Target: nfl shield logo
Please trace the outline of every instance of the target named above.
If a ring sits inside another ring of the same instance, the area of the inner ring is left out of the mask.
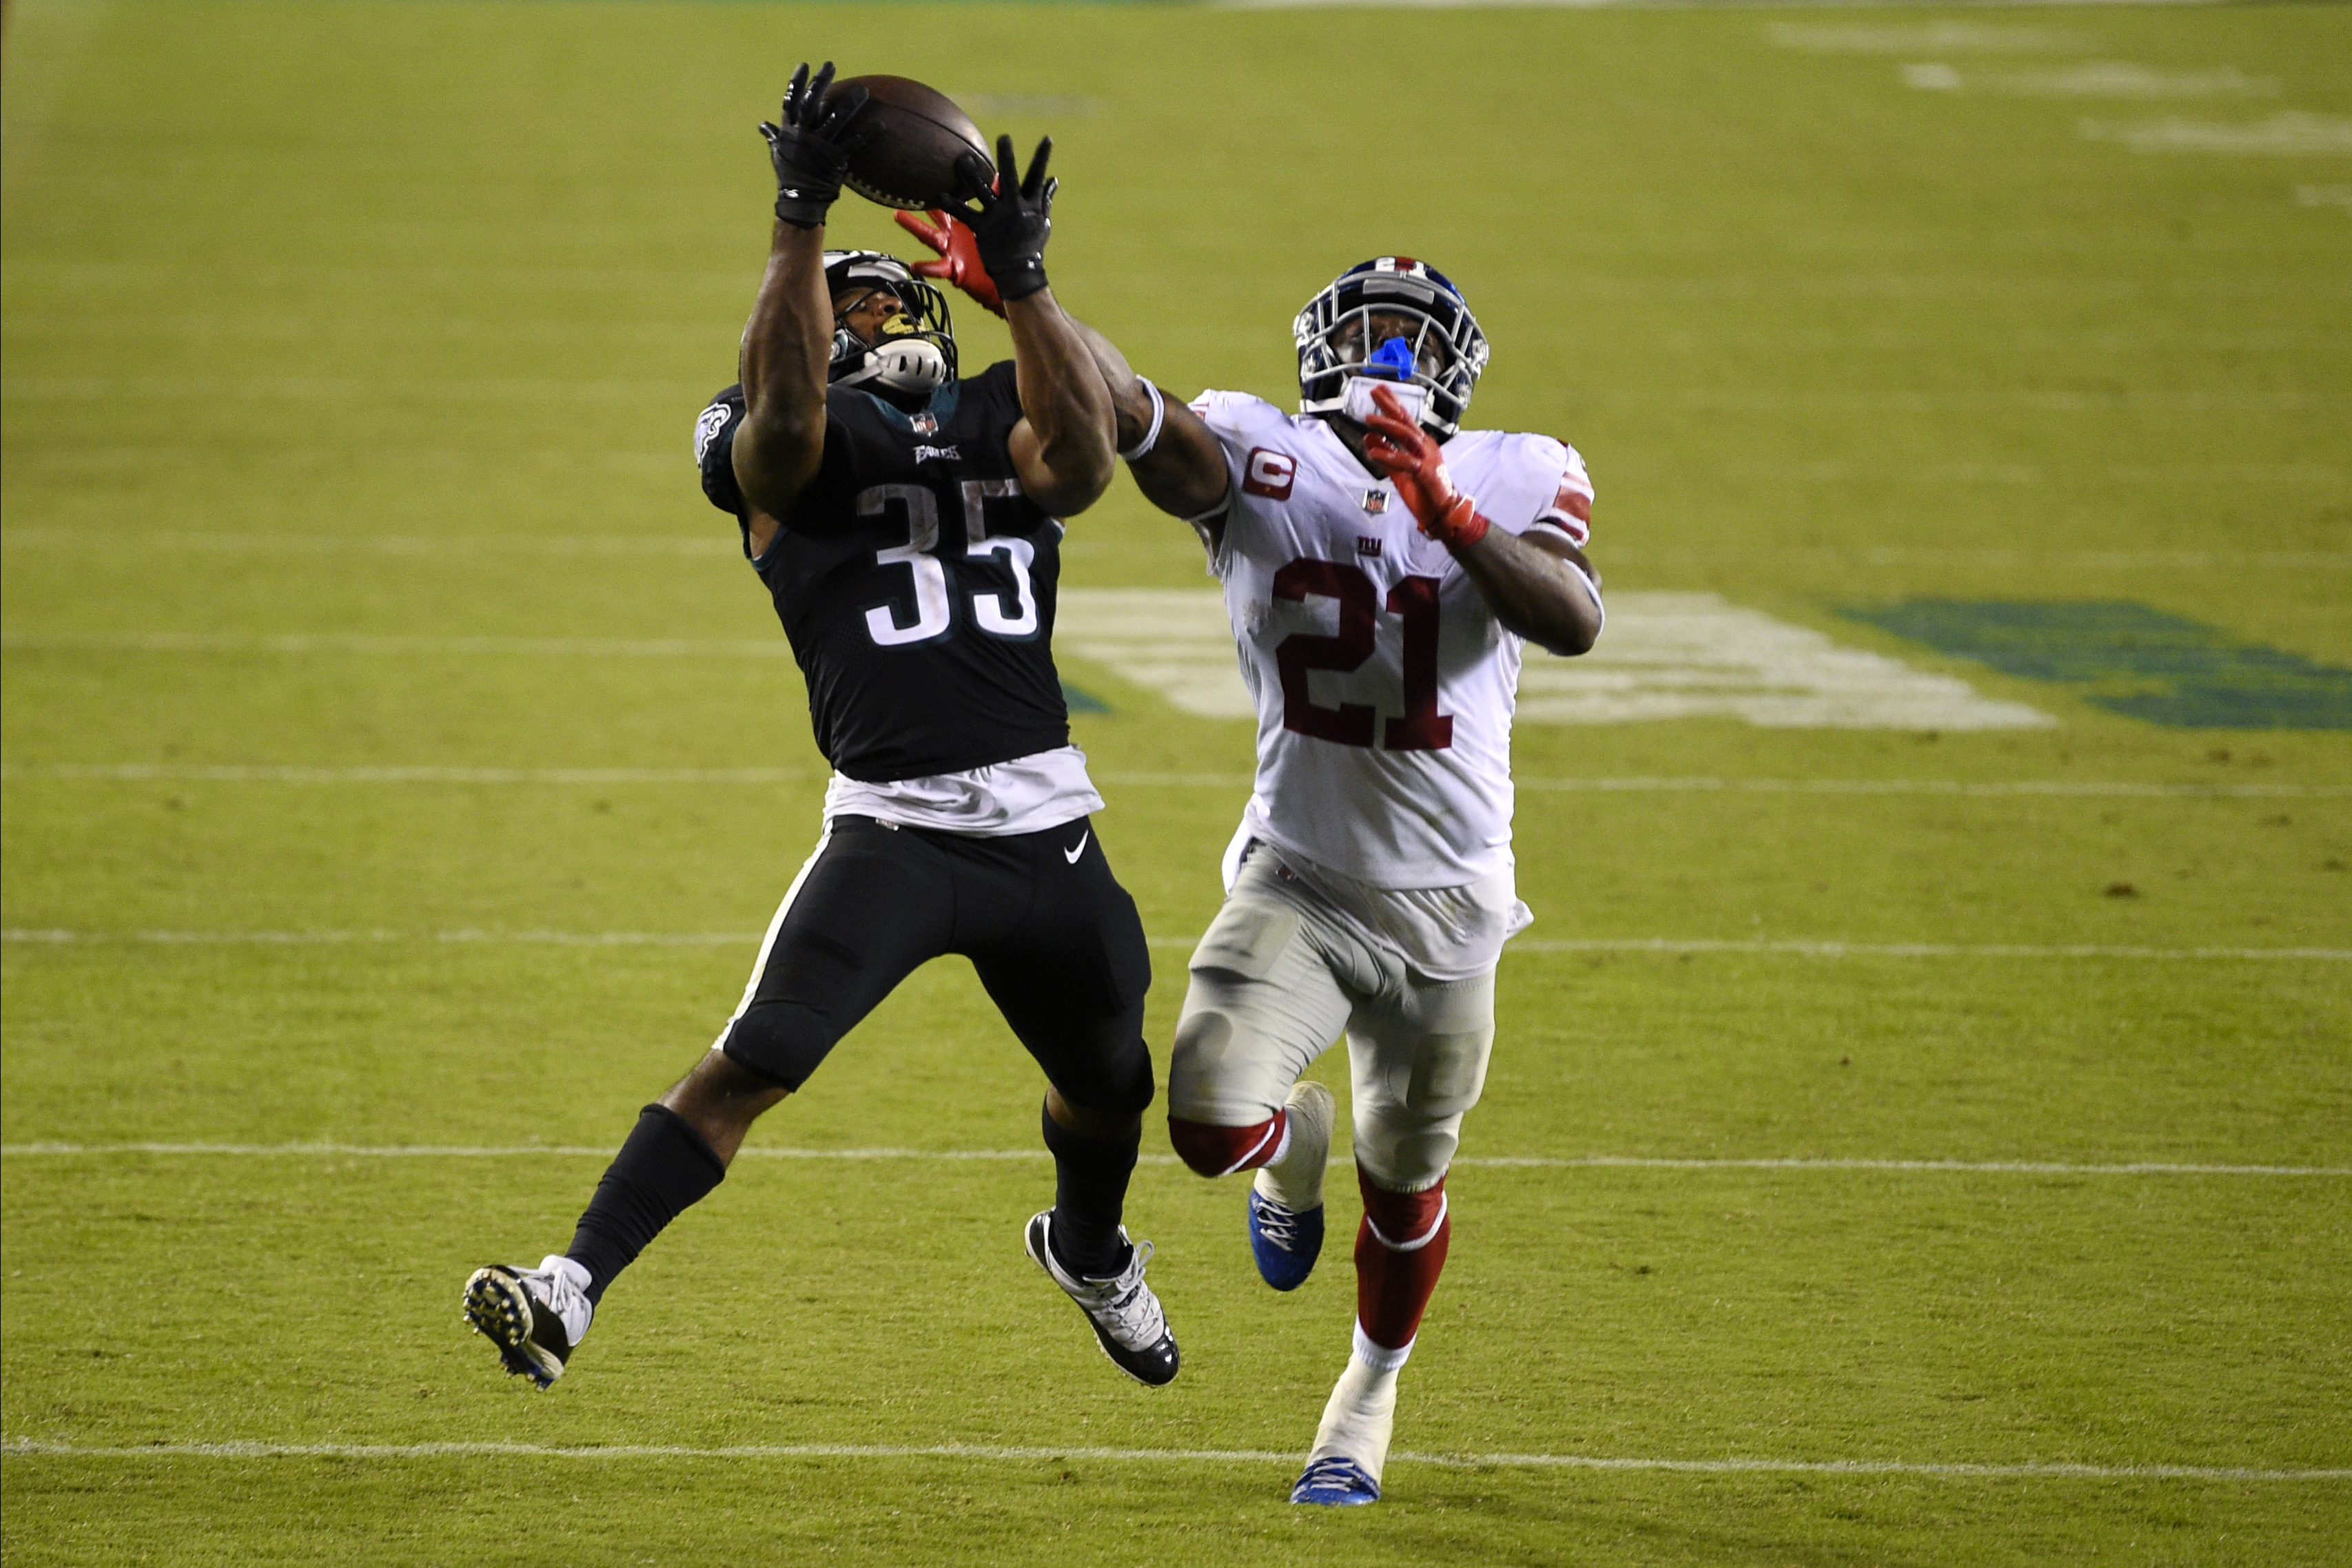
[[[1387,509],[1389,497],[1384,490],[1369,489],[1364,492],[1362,499],[1362,510],[1370,516],[1382,516]]]
[[[928,411],[911,416],[911,423],[914,433],[919,435],[928,436],[937,434],[939,423],[936,416]]]

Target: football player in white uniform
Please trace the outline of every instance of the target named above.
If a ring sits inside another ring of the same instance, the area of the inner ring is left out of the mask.
[[[1223,863],[1228,899],[1192,955],[1169,1078],[1171,1141],[1188,1166],[1207,1176],[1255,1170],[1246,1226],[1261,1276],[1277,1291],[1303,1284],[1319,1255],[1334,1096],[1300,1075],[1344,1030],[1349,1050],[1357,1172],[1365,1211],[1355,1243],[1357,1312],[1352,1354],[1329,1399],[1292,1501],[1339,1506],[1376,1502],[1391,1430],[1396,1385],[1447,1254],[1451,1228],[1444,1184],[1465,1113],[1479,1100],[1494,1032],[1494,975],[1502,943],[1532,919],[1514,890],[1508,738],[1524,641],[1566,655],[1589,651],[1604,624],[1599,577],[1584,555],[1592,491],[1580,455],[1546,436],[1458,429],[1488,347],[1459,289],[1421,261],[1389,256],[1352,267],[1308,303],[1294,323],[1302,396],[1297,416],[1247,393],[1208,391],[1188,406],[1170,402],[1106,340],[1081,325],[1112,392],[1119,446],[1146,497],[1198,531],[1224,598],[1258,719],[1255,789]],[[990,286],[969,232],[938,214],[899,222],[941,255],[916,269],[986,299]]]
[[[1319,1253],[1334,1097],[1299,1075],[1343,1030],[1349,1049],[1357,1173],[1365,1211],[1356,1239],[1357,1312],[1352,1354],[1328,1401],[1293,1502],[1352,1505],[1378,1500],[1397,1386],[1451,1237],[1444,1183],[1465,1114],[1481,1096],[1494,1030],[1495,969],[1503,942],[1532,918],[1514,890],[1508,740],[1524,639],[1564,655],[1590,650],[1604,622],[1598,577],[1584,555],[1592,492],[1580,455],[1548,436],[1458,428],[1488,347],[1459,289],[1420,261],[1385,256],[1350,268],[1308,303],[1295,323],[1302,398],[1296,416],[1248,393],[1213,392],[1174,405],[1097,340],[1118,412],[1119,444],[1146,497],[1198,529],[1223,593],[1258,720],[1255,788],[1223,864],[1228,899],[1194,952],[1170,1071],[1171,1139],[1189,1166],[1209,1176],[1255,1170],[1246,1225],[1262,1277],[1278,1291],[1303,1283]]]

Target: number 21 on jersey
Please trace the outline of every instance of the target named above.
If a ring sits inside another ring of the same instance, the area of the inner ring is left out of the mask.
[[[1294,633],[1275,649],[1284,698],[1284,727],[1291,731],[1343,745],[1370,748],[1374,745],[1376,714],[1370,705],[1345,703],[1335,708],[1317,706],[1309,695],[1308,672],[1321,669],[1343,674],[1359,668],[1374,651],[1380,601],[1377,584],[1357,566],[1339,562],[1299,558],[1274,574],[1273,596],[1301,602],[1311,597],[1333,598],[1339,607],[1337,635]],[[1403,713],[1379,726],[1381,748],[1392,751],[1447,749],[1452,744],[1453,717],[1438,713],[1439,579],[1409,575],[1389,591],[1384,608],[1401,618]]]
[[[877,566],[905,565],[912,573],[915,618],[911,624],[900,625],[894,607],[886,603],[866,611],[866,626],[874,643],[887,647],[932,641],[950,631],[954,617],[946,569],[936,551],[940,535],[937,502],[931,490],[920,485],[887,484],[871,487],[857,496],[856,511],[861,517],[880,517],[894,501],[904,507],[908,522],[908,542],[876,551]],[[971,620],[982,632],[1014,640],[1034,636],[1038,629],[1038,614],[1030,571],[1035,547],[1026,538],[986,535],[985,501],[1021,494],[1017,480],[964,480],[961,486],[967,559],[1003,558],[1013,577],[1013,591],[982,591],[971,594]]]

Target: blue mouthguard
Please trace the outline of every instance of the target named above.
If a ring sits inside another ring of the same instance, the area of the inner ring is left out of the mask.
[[[1381,344],[1366,361],[1363,367],[1364,372],[1400,381],[1412,380],[1414,368],[1414,358],[1411,345],[1402,337],[1391,337]]]

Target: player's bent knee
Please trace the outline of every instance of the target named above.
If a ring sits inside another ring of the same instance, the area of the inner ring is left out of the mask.
[[[1053,1084],[1067,1106],[1085,1113],[1125,1120],[1136,1117],[1152,1103],[1156,1091],[1150,1051],[1138,1037],[1092,1071],[1063,1073],[1073,1081],[1065,1083],[1058,1075]]]
[[[836,1040],[832,1030],[805,1009],[794,1004],[753,1004],[736,1018],[719,1043],[727,1059],[789,1091],[796,1091],[817,1068]]]
[[[1171,1115],[1207,1120],[1213,1114],[1235,1034],[1232,1018],[1215,1008],[1196,1008],[1188,1004],[1179,1022],[1171,1051],[1169,1092]]]
[[[1262,1161],[1280,1136],[1278,1118],[1271,1118],[1250,1126],[1225,1126],[1193,1121],[1171,1114],[1169,1119],[1171,1142],[1179,1157],[1195,1173],[1209,1177],[1222,1176]]]

